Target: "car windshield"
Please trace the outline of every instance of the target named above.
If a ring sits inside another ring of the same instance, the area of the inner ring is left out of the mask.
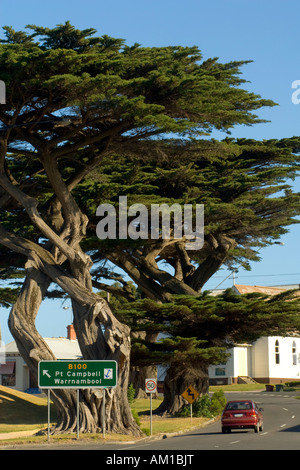
[[[226,407],[227,410],[243,410],[252,409],[252,403],[250,402],[240,401],[242,402],[236,402],[228,403]]]

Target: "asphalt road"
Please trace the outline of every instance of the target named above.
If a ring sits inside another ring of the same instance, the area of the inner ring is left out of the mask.
[[[226,394],[226,399],[250,398],[257,402],[263,408],[264,424],[263,431],[255,434],[254,430],[234,430],[230,433],[222,434],[220,421],[214,422],[203,428],[181,435],[158,441],[126,446],[128,450],[132,449],[159,450],[199,450],[197,451],[209,450],[300,450],[300,400],[295,399],[294,393],[290,392],[286,393],[282,392],[257,392],[238,394],[236,393]]]
[[[13,450],[78,450],[82,451],[91,450],[102,451],[103,457],[116,459],[120,455],[130,456],[149,455],[145,461],[154,455],[154,461],[149,463],[158,463],[157,458],[163,459],[164,451],[168,451],[169,455],[174,454],[183,456],[179,463],[182,466],[189,466],[192,462],[193,457],[187,457],[191,455],[198,456],[202,451],[269,450],[275,451],[282,450],[300,450],[300,400],[295,399],[296,395],[292,392],[245,392],[243,393],[229,393],[225,395],[227,399],[251,398],[258,403],[264,410],[264,427],[262,432],[256,433],[252,430],[234,430],[229,434],[222,434],[220,421],[213,422],[202,428],[183,434],[158,440],[149,440],[128,444],[123,443],[103,444],[94,443],[90,444],[73,444],[69,446],[57,446],[53,444],[29,446],[15,446]],[[136,461],[132,461],[130,466],[144,468]],[[178,464],[177,460],[166,462],[162,460],[160,463]],[[116,465],[116,460],[107,462]],[[2,451],[5,447],[0,447]]]

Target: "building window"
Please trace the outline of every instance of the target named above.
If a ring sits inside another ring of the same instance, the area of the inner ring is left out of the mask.
[[[280,362],[279,344],[279,342],[277,339],[275,342],[275,364],[279,364]]]
[[[5,386],[9,387],[14,386],[16,385],[16,381],[15,374],[10,374],[8,375],[2,375],[2,385]]]
[[[226,374],[226,370],[225,368],[217,367],[219,368],[215,368],[215,376],[225,376]]]
[[[292,346],[292,363],[293,365],[297,365],[297,352],[296,343],[297,342],[293,341]]]
[[[0,365],[0,372],[2,379],[2,385],[10,387],[11,386],[15,386],[16,384],[15,366],[15,362],[11,361]]]

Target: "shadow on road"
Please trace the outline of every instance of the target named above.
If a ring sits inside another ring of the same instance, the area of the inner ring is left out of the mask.
[[[300,432],[300,425],[296,425],[296,426],[291,427],[280,430],[280,432]]]

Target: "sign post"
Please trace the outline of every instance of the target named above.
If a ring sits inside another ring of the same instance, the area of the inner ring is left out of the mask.
[[[47,439],[49,443],[50,440],[50,389],[48,389],[48,430]]]
[[[157,388],[157,379],[156,379],[149,378],[145,380],[145,389],[146,393],[150,393],[150,434],[152,437],[152,394],[156,392]]]
[[[77,440],[79,437],[79,390],[90,388],[103,388],[103,437],[105,434],[105,388],[113,388],[117,386],[117,362],[101,360],[95,361],[51,360],[53,361],[40,361],[38,367],[38,386],[42,389],[48,389],[48,442],[50,439],[50,389],[77,389]]]
[[[190,417],[192,423],[192,405],[197,398],[198,398],[199,394],[192,386],[190,386],[180,395],[184,398],[189,402],[190,406]]]
[[[103,439],[105,439],[105,430],[106,424],[105,415],[106,417],[105,412],[105,404],[106,394],[106,390],[107,389],[103,388],[103,400],[102,404],[103,408],[102,412],[103,420],[102,418],[103,424],[102,423],[103,433]]]
[[[77,389],[77,439],[79,439],[80,425],[80,412],[79,414],[80,408],[79,409],[80,398],[79,389]]]

